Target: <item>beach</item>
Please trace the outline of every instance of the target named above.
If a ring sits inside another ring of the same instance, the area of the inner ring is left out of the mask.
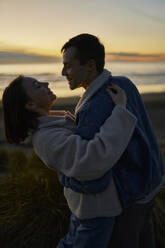
[[[154,131],[157,137],[158,141],[160,145],[165,145],[165,93],[151,93],[149,94],[142,94],[142,97],[148,113],[151,120]]]
[[[145,105],[150,118],[152,123],[153,128],[157,137],[158,141],[160,145],[164,145],[165,143],[165,93],[146,93],[148,94],[143,94],[141,95]],[[58,98],[55,104],[54,109],[61,110],[63,109],[68,110],[74,113],[74,109],[79,99],[79,97],[71,97],[65,98],[67,97],[63,98]],[[2,117],[2,106],[0,102],[0,148],[6,148],[10,149],[15,148],[20,148],[29,150],[31,147],[30,145],[25,143],[25,144],[17,146],[13,145],[8,145],[8,144],[5,139],[4,132],[3,122]]]

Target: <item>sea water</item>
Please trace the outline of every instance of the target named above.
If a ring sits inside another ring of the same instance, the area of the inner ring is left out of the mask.
[[[0,64],[0,98],[5,87],[16,77],[21,74],[32,77],[36,78],[41,81],[48,81],[51,88],[55,93],[59,97],[65,97],[78,96],[82,95],[84,91],[82,88],[74,90],[70,90],[66,79],[61,74],[62,67],[62,63],[49,63],[45,64]],[[108,62],[105,64],[105,68],[111,71],[112,75],[119,75],[125,76],[131,79],[139,89],[140,93],[165,92],[165,62]]]

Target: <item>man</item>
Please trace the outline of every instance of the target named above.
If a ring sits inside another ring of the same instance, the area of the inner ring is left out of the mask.
[[[114,105],[107,95],[106,90],[107,85],[116,84],[125,90],[128,100],[127,107],[138,119],[137,125],[132,138],[126,150],[115,166],[111,170],[98,180],[83,183],[61,174],[60,179],[61,183],[72,190],[82,194],[82,202],[87,194],[92,194],[98,197],[107,190],[108,185],[111,185],[112,203],[111,210],[106,209],[106,201],[100,208],[100,215],[95,217],[88,215],[89,223],[85,225],[82,220],[74,216],[74,221],[71,221],[72,230],[76,233],[78,229],[79,243],[88,231],[89,239],[94,238],[94,233],[101,236],[101,233],[105,231],[106,225],[105,223],[108,219],[111,226],[111,233],[109,230],[109,239],[111,239],[111,247],[120,248],[125,248],[154,247],[153,228],[151,216],[152,216],[153,198],[160,189],[163,182],[164,167],[159,148],[143,103],[139,93],[134,84],[128,78],[122,77],[113,77],[110,72],[104,69],[105,57],[104,47],[100,42],[98,38],[89,34],[81,34],[69,40],[62,48],[64,66],[61,74],[67,78],[71,91],[81,86],[86,90],[76,107],[76,118],[77,128],[76,133],[85,139],[91,139],[98,130],[109,114],[112,112]],[[108,244],[104,244],[98,248],[108,247]],[[92,221],[98,223],[97,227],[92,224]],[[73,245],[67,246],[60,247],[74,247]],[[86,228],[89,224],[90,228]]]

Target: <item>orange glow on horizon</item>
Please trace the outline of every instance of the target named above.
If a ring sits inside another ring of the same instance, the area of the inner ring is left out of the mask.
[[[115,53],[109,54],[109,52],[105,57],[107,62],[108,61],[128,61],[145,62],[164,62],[165,60],[165,54],[135,54],[135,56],[133,52],[132,54],[130,53],[122,53],[124,54],[120,53],[116,53],[114,54]]]

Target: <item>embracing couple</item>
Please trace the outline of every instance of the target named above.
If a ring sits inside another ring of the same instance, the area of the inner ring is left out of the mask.
[[[152,221],[152,212],[155,195],[160,191],[163,184],[165,171],[161,154],[151,124],[140,95],[136,87],[128,78],[121,76],[113,76],[108,70],[104,69],[105,59],[104,47],[96,36],[88,34],[81,34],[72,38],[62,46],[63,62],[62,75],[67,78],[71,91],[81,86],[86,90],[75,108],[75,115],[67,112],[50,111],[51,107],[55,101],[56,97],[45,82],[40,82],[34,78],[21,76],[12,81],[4,91],[2,101],[4,113],[5,131],[7,139],[10,143],[20,143],[31,134],[34,148],[36,153],[48,167],[59,171],[59,180],[64,186],[64,194],[71,212],[69,231],[66,236],[59,241],[57,248],[138,248],[155,247],[154,233]]]

